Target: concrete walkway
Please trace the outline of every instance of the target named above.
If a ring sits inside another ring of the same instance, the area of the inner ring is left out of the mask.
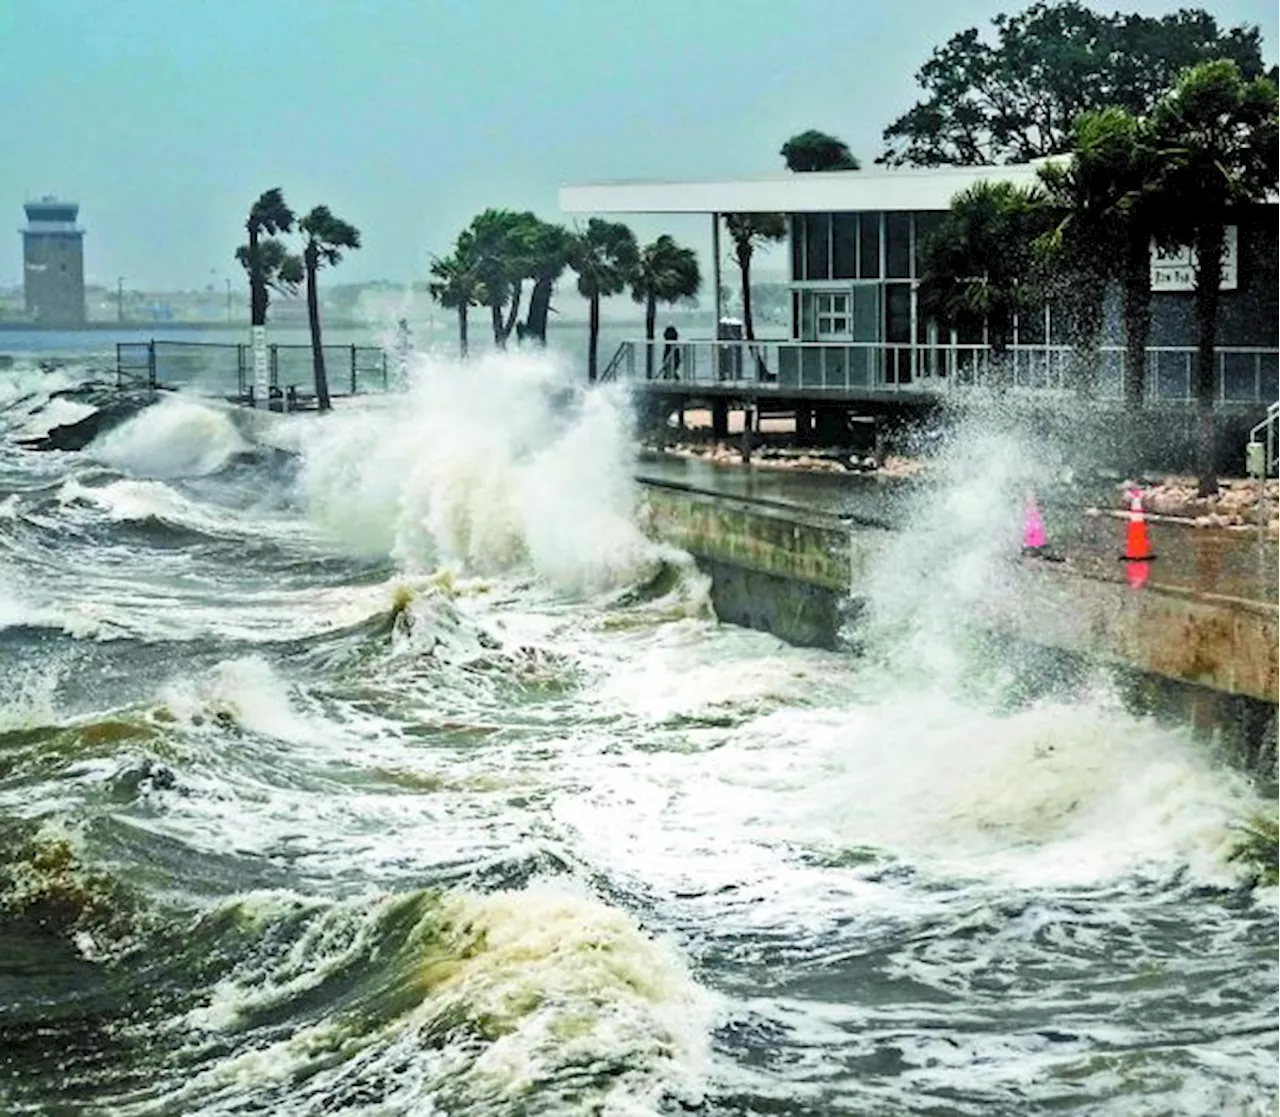
[[[648,453],[638,462],[635,473],[638,480],[686,486],[692,490],[746,501],[790,506],[806,514],[893,528],[903,521],[909,500],[919,482],[870,474],[834,474],[719,466],[700,460]],[[1148,530],[1156,560],[1151,563],[1148,585],[1199,596],[1228,598],[1275,605],[1280,577],[1280,548],[1275,541],[1260,541],[1256,530],[1229,530],[1201,527],[1167,517],[1147,516]],[[1100,513],[1049,504],[1042,508],[1049,539],[1048,551],[1065,562],[1047,563],[1098,581],[1124,583],[1126,572],[1120,557],[1124,552],[1127,514]]]

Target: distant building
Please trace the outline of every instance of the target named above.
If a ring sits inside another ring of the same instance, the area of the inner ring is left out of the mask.
[[[83,260],[83,229],[77,226],[78,204],[47,196],[37,201],[27,202],[24,207],[29,223],[20,231],[23,237],[25,309],[29,317],[43,325],[80,325],[86,322],[86,307]]]

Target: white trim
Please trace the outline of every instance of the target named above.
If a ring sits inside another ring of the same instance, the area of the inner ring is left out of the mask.
[[[1000,166],[926,168],[793,174],[786,177],[750,180],[676,181],[643,181],[564,185],[559,191],[560,210],[570,213],[599,213],[826,212],[947,210],[953,195],[981,181],[1007,181],[1026,186],[1036,182],[1037,163]]]

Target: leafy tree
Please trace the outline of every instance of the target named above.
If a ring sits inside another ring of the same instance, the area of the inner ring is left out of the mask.
[[[317,283],[318,270],[323,266],[336,266],[342,260],[342,249],[354,250],[360,248],[360,233],[354,226],[338,218],[325,206],[316,206],[299,223],[299,230],[306,239],[303,251],[303,261],[306,278],[307,300],[316,392],[319,409],[324,412],[331,408],[321,335]]]
[[[431,297],[444,308],[456,310],[458,317],[460,354],[464,359],[468,353],[468,311],[471,306],[485,305],[485,291],[476,273],[472,235],[464,230],[459,236],[452,253],[446,257],[433,259],[430,269],[431,278],[428,287]]]
[[[523,234],[523,257],[527,266],[527,277],[533,281],[525,323],[517,328],[520,339],[530,338],[545,346],[548,317],[551,311],[551,298],[555,283],[568,265],[572,238],[568,232],[560,226],[544,222],[528,213]]]
[[[741,275],[744,326],[746,340],[755,341],[751,301],[750,268],[755,249],[759,245],[784,240],[787,235],[787,224],[783,215],[774,213],[729,213],[724,216],[726,226],[734,246],[734,253]]]
[[[1007,364],[1003,358],[1011,341],[1014,313],[1040,305],[1043,293],[1035,281],[1035,241],[1046,232],[1051,216],[1042,194],[1036,187],[1019,187],[1004,181],[980,181],[954,197],[947,215],[922,246],[922,276],[918,296],[925,312],[937,318],[958,324],[986,325],[994,362],[995,384],[1007,383]]]
[[[793,136],[784,143],[780,151],[788,169],[793,172],[807,172],[860,170],[860,163],[844,142],[835,137],[817,130],[810,129]]]
[[[269,298],[268,293],[272,278],[283,278],[279,271],[286,263],[274,249],[275,277],[268,270],[268,260],[264,258],[260,250],[261,237],[265,234],[270,237],[291,231],[296,217],[285,201],[280,188],[272,188],[262,193],[251,206],[245,225],[249,242],[236,251],[236,259],[245,267],[249,277],[251,326],[264,326]],[[287,273],[292,274],[292,264],[288,264]]]
[[[1068,150],[1074,118],[1086,110],[1115,106],[1143,116],[1186,67],[1214,58],[1232,59],[1248,80],[1263,73],[1260,31],[1254,26],[1220,31],[1214,16],[1195,8],[1160,17],[1097,13],[1076,0],[1034,3],[1018,14],[995,17],[995,42],[984,41],[976,27],[958,33],[936,50],[915,76],[926,97],[885,129],[886,150],[879,161],[897,165],[988,164],[1028,160]]]
[[[632,297],[636,302],[645,304],[646,356],[646,377],[652,379],[657,304],[661,302],[673,304],[683,299],[691,298],[700,290],[701,279],[696,252],[692,249],[680,246],[671,236],[663,234],[646,246],[640,253],[637,266],[631,282]]]
[[[569,264],[578,275],[578,292],[589,301],[588,380],[594,383],[597,378],[600,299],[622,292],[631,281],[638,263],[638,249],[634,235],[626,225],[591,217],[585,230],[574,235],[570,248]]]
[[[1191,242],[1195,251],[1195,310],[1197,330],[1196,388],[1197,408],[1197,463],[1201,496],[1218,491],[1214,454],[1215,345],[1226,226],[1237,207],[1263,201],[1275,185],[1280,165],[1276,85],[1267,78],[1246,79],[1234,62],[1224,59],[1203,63],[1188,70],[1153,110],[1151,124],[1159,149],[1159,198],[1163,203],[1156,233],[1165,244]]]
[[[252,315],[252,325],[265,325],[270,290],[290,297],[295,295],[304,280],[303,262],[300,257],[289,252],[284,244],[273,237],[259,238],[256,245],[246,244],[236,249],[235,257],[250,276],[251,300],[255,305]],[[256,256],[257,266],[252,265]]]

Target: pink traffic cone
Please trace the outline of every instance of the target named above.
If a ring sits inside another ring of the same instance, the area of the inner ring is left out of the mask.
[[[1025,504],[1023,542],[1023,552],[1038,553],[1047,545],[1047,538],[1042,518],[1033,494],[1029,493]]]

